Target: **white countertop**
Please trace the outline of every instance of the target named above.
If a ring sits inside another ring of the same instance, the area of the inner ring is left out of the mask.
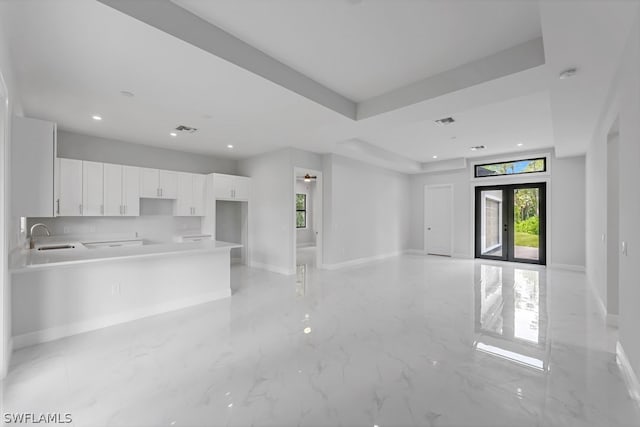
[[[233,248],[239,248],[243,245],[228,242],[209,240],[204,240],[196,242],[147,243],[143,245],[132,246],[109,247],[89,249],[84,246],[78,241],[55,241],[61,243],[73,245],[74,249],[60,249],[45,251],[39,251],[35,249],[29,249],[17,250],[12,253],[10,259],[10,272],[14,273],[32,271],[36,269],[50,268],[87,263],[127,259],[144,257],[161,256],[194,252],[211,252],[228,251]],[[54,243],[50,241],[48,245]]]

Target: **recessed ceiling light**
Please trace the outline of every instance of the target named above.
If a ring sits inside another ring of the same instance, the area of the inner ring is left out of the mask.
[[[433,155],[432,157],[433,159],[437,159],[439,157],[437,155]]]
[[[102,117],[98,115],[94,115],[92,116],[93,120],[100,121],[102,120]]]
[[[235,147],[231,144],[228,144],[227,147],[228,149],[232,149]]]
[[[523,146],[523,143],[518,143],[517,146],[519,147]]]
[[[176,134],[178,133],[172,132],[171,131],[170,136],[175,137],[178,135]]]
[[[122,96],[129,97],[133,97],[136,95],[133,92],[124,90],[122,91],[120,91],[120,93]]]
[[[569,68],[563,71],[559,74],[559,78],[562,79],[567,79],[573,77],[577,74],[577,68],[573,67],[575,68]]]

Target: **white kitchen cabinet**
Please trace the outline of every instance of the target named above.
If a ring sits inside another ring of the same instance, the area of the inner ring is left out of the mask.
[[[140,197],[145,198],[159,198],[159,169],[140,168],[140,182],[139,186],[140,190]]]
[[[178,173],[173,171],[159,170],[159,180],[160,198],[167,199],[174,199],[177,197],[178,179]]]
[[[46,121],[15,116],[12,121],[11,160],[12,210],[15,217],[54,217],[57,205],[54,201],[55,196],[54,181],[56,154],[56,124]]]
[[[121,216],[123,211],[122,204],[122,197],[123,179],[122,166],[113,164],[104,164],[104,216]]]
[[[57,158],[56,177],[56,195],[55,212],[56,216],[82,216],[83,192],[82,186],[83,176],[83,165],[81,160]]]
[[[194,216],[204,216],[205,204],[205,186],[206,176],[198,174],[193,174],[193,200]]]
[[[178,173],[170,171],[145,168],[141,168],[140,173],[140,197],[146,198],[169,199],[174,199],[177,197],[178,187]]]
[[[140,178],[139,168],[135,167],[111,164],[104,164],[104,216],[139,216]]]
[[[215,199],[224,200],[249,201],[250,196],[250,178],[232,175],[213,173],[213,186]]]
[[[204,216],[204,187],[205,175],[186,173],[179,173],[178,178],[177,195],[175,209],[175,216]]]
[[[123,166],[122,192],[123,214],[125,216],[140,216],[140,190],[139,186],[140,180],[140,168],[129,166]]]
[[[84,161],[82,163],[83,174],[82,179],[82,216],[102,216],[104,213],[104,186],[103,163]]]

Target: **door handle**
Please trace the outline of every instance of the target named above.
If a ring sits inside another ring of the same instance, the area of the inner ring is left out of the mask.
[[[83,205],[81,204],[79,206],[79,210],[81,216],[83,213]]]
[[[431,231],[431,227],[428,227],[427,230],[430,231]]]
[[[57,205],[56,212],[59,216],[60,212],[60,200],[59,197],[56,201]]]

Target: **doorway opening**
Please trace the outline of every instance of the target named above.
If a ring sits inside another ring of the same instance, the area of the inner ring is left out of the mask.
[[[293,243],[294,265],[299,273],[301,266],[308,268],[322,268],[322,171],[295,167],[294,172],[294,232]]]
[[[475,257],[479,258],[537,264],[546,265],[546,183],[533,183],[531,184],[519,184],[476,187],[475,200]]]

